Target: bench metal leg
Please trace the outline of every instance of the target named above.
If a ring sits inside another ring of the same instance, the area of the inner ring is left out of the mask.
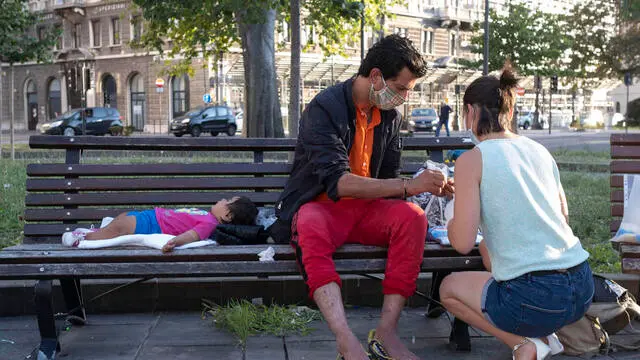
[[[39,352],[37,360],[44,356],[44,360],[54,359],[56,351],[60,350],[58,339],[58,335],[55,322],[52,299],[52,280],[39,280],[35,286],[35,303],[39,330],[41,338],[41,342],[38,350]]]
[[[450,335],[449,340],[449,347],[456,351],[467,352],[471,351],[471,345],[470,340],[469,329],[468,324],[461,320],[454,318]]]
[[[79,278],[73,278],[71,279],[60,279],[61,288],[66,306],[67,314],[66,320],[73,325],[84,325],[86,322],[86,317]]]
[[[427,317],[432,318],[437,318],[441,316],[446,310],[439,304],[440,300],[439,289],[443,279],[452,272],[448,271],[438,271],[432,273],[432,282],[430,292],[430,296],[434,301],[430,302],[427,308]]]
[[[467,352],[471,350],[470,338],[468,324],[456,318],[454,318],[449,339],[449,346],[456,351],[463,351]],[[430,318],[438,318],[446,311],[442,305],[440,305],[440,298],[439,289],[444,278],[452,272],[450,271],[437,271],[432,274],[432,283],[430,291],[430,296],[434,301],[430,302],[428,306],[426,316]]]

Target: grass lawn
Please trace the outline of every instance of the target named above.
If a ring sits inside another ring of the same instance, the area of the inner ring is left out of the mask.
[[[610,206],[609,174],[566,171],[561,171],[561,175],[568,201],[570,215],[569,222],[574,232],[582,241],[583,245],[591,254],[590,262],[596,272],[620,272],[620,264],[618,256],[607,242],[609,238]],[[19,243],[21,238],[23,223],[20,218],[24,211],[24,204],[26,175],[25,171],[27,163],[34,162],[33,160],[15,161],[0,158],[0,248]],[[609,153],[604,153],[573,152],[563,151],[554,153],[558,161],[585,162],[591,163],[598,162],[608,162]],[[135,158],[119,159],[119,162],[136,162]],[[158,161],[167,162],[179,161],[178,159],[166,158]],[[113,159],[103,159],[99,162],[113,162]],[[192,159],[198,161],[204,161],[208,159]]]

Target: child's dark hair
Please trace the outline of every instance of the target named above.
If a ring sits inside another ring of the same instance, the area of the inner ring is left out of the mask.
[[[495,132],[502,132],[512,127],[510,115],[514,108],[515,104],[515,89],[519,81],[516,76],[509,62],[506,62],[499,80],[496,76],[483,76],[472,82],[466,90],[463,99],[464,109],[467,110],[467,104],[474,106],[480,113],[476,129],[476,135],[480,136]]]
[[[407,67],[415,77],[420,78],[426,75],[428,68],[425,60],[409,39],[395,34],[385,37],[371,47],[367,53],[359,68],[358,75],[368,77],[373,68],[379,68],[384,79],[395,78],[403,68]]]
[[[230,213],[231,213],[231,223],[239,225],[254,225],[258,212],[256,205],[247,197],[239,197],[234,201],[227,205]]]

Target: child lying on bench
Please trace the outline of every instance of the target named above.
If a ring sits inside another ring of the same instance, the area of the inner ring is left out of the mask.
[[[82,240],[100,240],[111,239],[125,235],[144,234],[166,234],[172,236],[162,248],[162,252],[170,252],[176,247],[208,238],[214,231],[218,224],[226,224],[249,225],[254,224],[258,211],[257,207],[247,197],[234,197],[230,199],[222,199],[212,206],[210,212],[194,208],[182,209],[167,209],[158,207],[152,210],[132,211],[120,214],[110,223],[106,227],[98,229],[89,229],[79,228],[71,232],[65,232],[62,236],[62,243],[67,246],[77,247]],[[127,243],[119,243],[116,245],[127,245]]]

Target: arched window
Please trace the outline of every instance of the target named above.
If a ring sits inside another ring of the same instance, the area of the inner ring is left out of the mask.
[[[48,115],[51,120],[62,114],[61,107],[61,87],[59,79],[53,79],[49,82],[48,89],[47,97],[48,103]]]
[[[37,89],[34,80],[28,80],[25,89],[25,95],[26,113],[25,111],[27,122],[28,130],[35,130],[38,122],[38,108]]]
[[[104,102],[104,106],[117,109],[117,86],[114,77],[110,75],[106,75],[103,79],[102,85],[102,89]]]
[[[189,108],[189,79],[187,75],[172,77],[172,90],[173,112],[173,117],[180,116],[184,114]]]
[[[146,100],[144,81],[142,75],[136,74],[130,79],[130,102],[131,100],[130,108],[131,114],[132,124],[136,130],[140,131],[144,131],[145,119],[145,98]]]

